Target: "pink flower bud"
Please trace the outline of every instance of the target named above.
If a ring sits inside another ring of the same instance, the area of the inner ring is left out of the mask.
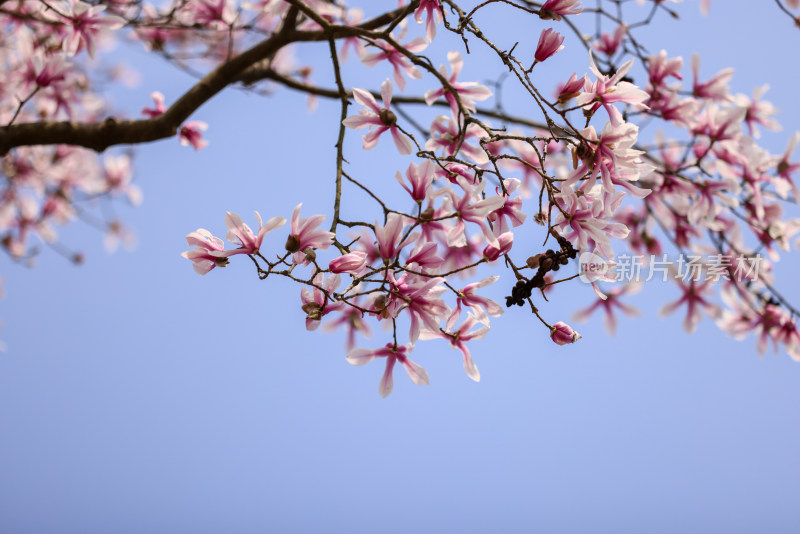
[[[551,327],[551,338],[557,345],[564,345],[573,343],[582,337],[582,336],[573,330],[570,326],[563,322],[559,322]]]
[[[495,261],[501,256],[505,254],[512,248],[513,242],[513,232],[505,232],[497,238],[498,243],[497,247],[489,245],[483,250],[483,256],[489,261]]]
[[[343,255],[330,261],[329,266],[330,270],[335,273],[348,273],[356,275],[365,269],[367,256],[366,252],[360,251],[355,251]]]
[[[553,31],[552,28],[548,28],[541,33],[535,53],[535,58],[538,63],[544,61],[565,47],[561,43],[563,43],[564,37],[558,33]]]
[[[544,20],[555,20],[560,21],[562,15],[568,15],[579,14],[584,10],[578,0],[547,0],[542,6],[539,16]]]

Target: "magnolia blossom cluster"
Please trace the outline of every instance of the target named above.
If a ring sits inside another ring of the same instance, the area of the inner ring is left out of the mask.
[[[405,89],[409,79],[427,79],[415,58],[434,37],[442,15],[439,2],[420,2],[414,17],[426,25],[425,37],[408,41],[363,39],[366,48],[354,48],[363,63],[373,68],[385,62],[392,74],[375,94],[364,88],[351,89],[356,110],[341,123],[346,129],[363,130],[363,149],[370,150],[388,137],[399,154],[413,158],[395,178],[418,210],[408,213],[383,205],[384,215],[352,236],[342,229],[308,245],[296,242],[297,227],[291,226],[284,250],[270,256],[251,246],[227,249],[204,229],[189,235],[189,243],[199,247],[186,253],[200,273],[225,264],[232,255],[245,252],[256,262],[261,279],[275,274],[297,276],[297,265],[307,265],[310,288],[302,288],[300,306],[310,331],[323,322],[348,332],[348,362],[358,366],[382,358],[385,364],[379,390],[385,397],[393,388],[393,371],[398,361],[415,384],[428,384],[428,373],[409,356],[419,340],[442,339],[461,353],[464,370],[476,382],[481,376],[467,344],[488,334],[491,317],[502,315],[504,307],[481,293],[500,276],[480,277],[479,266],[508,267],[517,281],[505,305],[527,305],[546,326],[553,342],[560,345],[575,343],[581,336],[563,320],[548,324],[537,295],[553,290],[558,270],[580,253],[589,252],[611,261],[624,246],[633,251],[657,253],[670,242],[682,250],[707,250],[714,247],[725,253],[756,254],[752,239],[776,261],[780,250],[788,250],[800,220],[784,219],[779,198],[794,197],[793,175],[799,166],[790,159],[797,135],[783,156],[772,155],[755,143],[759,128],[775,129],[774,109],[758,90],[753,98],[730,94],[731,71],[701,78],[698,58],[692,59],[692,85],[684,88],[683,60],[664,53],[638,58],[649,82],[638,87],[629,81],[636,57],[615,66],[613,59],[629,34],[624,25],[594,43],[587,74],[574,76],[557,86],[552,112],[537,129],[509,131],[498,128],[477,106],[492,96],[489,87],[460,79],[464,59],[458,51],[447,53],[448,66],[427,74],[434,84],[423,96],[428,106],[443,102],[449,112],[433,118],[426,138],[415,137],[391,101],[396,91]],[[663,315],[685,309],[685,328],[691,332],[705,313],[735,337],[756,330],[760,352],[770,343],[784,346],[792,357],[800,359],[794,312],[781,306],[757,280],[730,280],[718,286],[708,281],[679,283],[680,297],[663,308]],[[592,282],[597,301],[574,316],[583,321],[602,308],[608,328],[614,330],[617,310],[632,316],[639,312],[623,300],[640,287],[603,285],[601,277]],[[510,257],[517,227],[539,223],[558,248],[523,259],[519,266]],[[636,116],[664,121],[683,130],[684,139],[657,138],[653,149],[640,141]],[[551,27],[543,27],[527,74],[564,48],[565,37]],[[539,12],[540,19],[557,22],[581,12],[578,1],[547,1]],[[378,323],[392,323],[391,342],[380,345],[367,340]],[[578,113],[589,118],[584,128],[574,127]],[[337,256],[324,260],[317,250],[339,251]],[[713,297],[721,291],[727,311]],[[557,133],[546,126],[560,120]]]
[[[253,228],[235,213],[226,214],[224,239],[203,228],[188,235],[185,256],[202,275],[245,255],[261,279],[287,278],[301,285],[298,315],[312,331],[322,325],[347,332],[347,361],[358,366],[381,358],[385,366],[378,391],[389,395],[397,362],[415,384],[428,384],[428,373],[410,357],[419,340],[445,340],[460,356],[466,374],[476,382],[480,376],[468,342],[487,336],[493,319],[510,307],[524,307],[556,345],[572,344],[582,337],[559,317],[550,318],[546,299],[558,298],[559,284],[571,282],[577,256],[588,253],[610,262],[621,253],[661,254],[663,250],[744,257],[767,254],[758,278],[676,281],[677,296],[661,313],[683,313],[685,330],[692,332],[705,314],[735,338],[755,333],[760,353],[771,345],[800,360],[795,308],[779,293],[771,272],[781,253],[797,246],[800,219],[789,217],[786,201],[797,199],[799,133],[792,136],[784,153],[775,155],[758,144],[761,130],[779,129],[764,86],[749,96],[731,93],[732,69],[709,75],[695,56],[688,63],[663,51],[645,56],[641,31],[658,13],[671,13],[678,1],[649,0],[650,14],[624,3],[600,0],[589,18],[579,0],[502,3],[530,19],[531,43],[503,49],[480,28],[480,15],[492,1],[467,9],[454,0],[400,0],[383,14],[329,0],[177,0],[158,3],[129,0],[103,2],[14,0],[0,3],[1,47],[0,122],[9,128],[42,126],[43,135],[66,128],[88,133],[72,146],[69,136],[53,143],[19,142],[0,136],[3,155],[0,224],[3,248],[14,258],[30,257],[33,239],[55,242],[55,227],[76,218],[100,198],[123,198],[136,205],[140,200],[128,153],[96,153],[116,144],[146,142],[169,136],[196,150],[207,148],[206,125],[192,113],[225,86],[237,84],[267,94],[284,85],[307,93],[311,110],[324,97],[341,106],[337,163],[330,176],[337,186],[334,213],[301,217],[301,204],[286,218],[256,216]],[[111,116],[109,103],[92,89],[98,78],[118,80],[120,70],[98,68],[95,59],[120,36],[188,70],[208,74],[183,94],[166,97],[155,88],[129,120]],[[521,117],[492,101],[493,88],[464,78],[466,49],[449,51],[437,68],[431,43],[451,36],[455,46],[486,47],[532,105],[533,115]],[[641,287],[617,285],[600,275],[590,279],[592,303],[573,318],[584,321],[600,309],[613,332],[617,313],[638,313],[626,300]],[[359,136],[364,150],[391,146],[406,163],[365,178],[346,173],[343,138]],[[592,49],[571,77],[547,87],[537,75],[540,63],[556,61],[564,48],[578,45]],[[315,82],[314,69],[294,58],[293,46],[324,46],[334,75]],[[350,188],[368,193],[377,202],[356,215],[340,213],[339,200]],[[378,82],[368,87],[350,87],[348,70],[359,65],[375,70]],[[101,222],[109,248],[130,238],[117,220]],[[373,181],[393,176],[399,184],[391,201],[378,198]],[[107,145],[90,135],[99,124],[125,134]],[[671,132],[643,140],[638,125],[645,121]],[[605,26],[587,43],[580,29],[601,20]],[[513,246],[520,232],[535,235],[537,245]],[[504,287],[505,303],[487,297],[488,286]],[[780,8],[795,18],[798,0],[778,1]]]

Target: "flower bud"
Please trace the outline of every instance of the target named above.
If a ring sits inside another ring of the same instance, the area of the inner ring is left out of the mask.
[[[534,56],[536,61],[540,62],[544,61],[556,53],[564,48],[563,44],[564,37],[550,28],[548,28],[541,33]]]
[[[563,322],[559,322],[551,327],[551,338],[557,345],[564,345],[573,343],[582,337],[582,336],[573,330],[570,326]]]
[[[367,254],[362,251],[355,251],[343,255],[330,261],[329,268],[333,273],[348,273],[356,275],[362,271],[366,266],[366,262]]]

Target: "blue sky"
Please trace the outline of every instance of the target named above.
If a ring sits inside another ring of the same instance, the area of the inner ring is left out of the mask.
[[[305,111],[305,97],[282,90],[269,99],[230,90],[200,109],[195,118],[209,122],[209,147],[196,153],[172,139],[136,149],[136,179],[146,195],[142,207],[119,211],[138,234],[137,250],[106,255],[98,232],[77,224],[60,232],[64,241],[85,250],[87,262],[78,268],[46,250],[31,269],[3,261],[5,296],[0,305],[8,351],[0,362],[0,532],[390,532],[483,531],[532,532],[794,532],[800,518],[795,496],[800,488],[800,463],[797,458],[800,367],[783,354],[758,357],[752,339],[736,343],[705,318],[694,336],[683,333],[680,315],[658,320],[657,309],[678,294],[673,286],[652,282],[632,301],[644,314],[639,320],[622,319],[616,337],[607,336],[599,319],[576,327],[585,338],[567,348],[554,345],[533,316],[513,310],[493,322],[490,334],[471,348],[483,378],[478,385],[465,377],[458,353],[439,341],[420,343],[413,356],[431,375],[430,387],[415,386],[398,373],[393,394],[385,400],[376,393],[381,364],[355,368],[344,361],[343,335],[305,331],[298,287],[278,279],[259,282],[247,260],[200,278],[182,257],[185,234],[202,226],[221,236],[225,210],[235,211],[252,223],[252,211],[287,217],[301,200],[304,214],[330,212],[338,106],[324,101],[313,115]],[[662,20],[644,34],[655,52],[662,44],[674,56],[701,52],[704,76],[734,65],[734,90],[747,93],[767,81],[773,86],[766,97],[781,109],[782,134],[764,136],[765,144],[779,154],[800,121],[796,100],[798,73],[785,56],[800,36],[772,5],[754,11],[748,2],[713,3],[711,17],[699,17],[695,2],[676,6],[686,21]],[[115,52],[142,72],[140,86],[113,95],[121,108],[136,112],[156,89],[172,101],[192,80],[130,46]],[[360,135],[348,135],[353,172],[387,182],[387,195],[399,195],[393,176],[408,161],[392,159],[388,138],[372,154],[359,151]],[[574,283],[544,308],[546,317],[562,321],[593,298],[587,287]],[[541,75],[561,79],[589,63],[573,40],[563,52],[564,63],[542,64]],[[786,296],[798,303],[797,259],[786,255],[777,268]],[[377,87],[390,71],[382,67],[349,70],[345,85]],[[328,51],[302,49],[300,57],[319,62]],[[280,229],[266,239],[269,246],[282,247],[286,232]],[[482,79],[486,75],[468,63],[463,79]],[[492,293],[499,300],[511,284],[504,276]],[[443,62],[447,45],[430,52],[435,63]],[[355,196],[343,206],[352,213],[361,208]],[[418,94],[429,87],[417,81],[406,91]],[[378,328],[368,347],[385,343]],[[332,87],[322,67],[314,79]],[[499,28],[507,18],[484,21]]]

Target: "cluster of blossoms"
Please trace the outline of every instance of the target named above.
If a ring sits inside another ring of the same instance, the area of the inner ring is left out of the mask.
[[[220,88],[235,83],[271,91],[275,83],[308,92],[311,106],[321,97],[341,104],[336,181],[336,205],[330,230],[321,229],[325,214],[301,218],[298,204],[280,244],[265,252],[266,234],[278,235],[286,220],[276,216],[252,229],[236,214],[226,214],[227,242],[202,228],[186,236],[191,249],[184,254],[200,275],[227,265],[235,256],[248,255],[260,278],[285,277],[302,284],[299,307],[310,331],[324,323],[347,332],[347,361],[358,366],[383,357],[386,366],[378,389],[384,397],[392,391],[394,366],[398,361],[415,384],[428,384],[428,373],[409,356],[419,340],[443,339],[460,353],[466,375],[477,381],[480,376],[468,342],[484,337],[504,307],[485,295],[492,283],[508,288],[505,306],[528,307],[556,345],[572,344],[582,337],[564,322],[545,320],[546,297],[577,276],[558,275],[586,252],[612,262],[618,253],[658,255],[667,246],[689,253],[768,257],[758,279],[727,278],[725,284],[677,281],[680,297],[662,310],[666,314],[685,308],[685,328],[691,332],[705,313],[736,338],[755,331],[760,352],[771,343],[800,360],[795,310],[774,288],[770,265],[793,246],[800,220],[784,217],[782,201],[797,198],[796,133],[783,155],[772,154],[757,143],[760,128],[776,130],[775,110],[758,89],[752,97],[731,94],[729,69],[704,78],[696,56],[687,75],[682,60],[662,52],[646,56],[634,35],[637,24],[622,24],[618,1],[608,13],[599,1],[594,19],[614,21],[614,30],[597,36],[583,70],[558,84],[552,98],[531,79],[538,66],[578,40],[583,8],[578,0],[506,3],[532,19],[538,39],[527,49],[500,50],[474,21],[487,2],[467,13],[453,0],[399,0],[395,10],[369,19],[361,9],[325,0],[177,0],[158,7],[146,2],[119,0],[100,5],[71,0],[46,3],[22,1],[0,3],[0,25],[13,30],[0,48],[7,74],[0,109],[0,120],[12,133],[17,125],[68,120],[88,125],[81,148],[69,146],[73,136],[43,146],[0,139],[4,157],[0,231],[5,249],[18,259],[27,255],[30,235],[54,241],[53,225],[75,218],[78,200],[117,195],[139,202],[128,155],[98,157],[107,144],[151,141],[172,135],[197,150],[205,147],[206,124],[188,117]],[[212,67],[207,76],[168,107],[164,96],[155,91],[136,121],[108,121],[102,99],[90,91],[87,62],[113,33],[124,28],[149,50],[183,66]],[[481,108],[493,91],[478,82],[461,80],[465,62],[460,52],[451,50],[438,70],[421,53],[447,33],[497,53],[498,66],[513,73],[541,116],[519,118],[501,107]],[[377,198],[373,184],[344,172],[343,138],[365,128],[361,144],[366,151],[390,140],[399,155],[409,159],[395,175],[406,211]],[[600,277],[590,280],[596,301],[574,318],[582,321],[601,308],[612,331],[616,312],[637,313],[625,300],[639,287],[614,285]],[[311,66],[299,66],[290,49],[293,43],[320,41],[333,48],[334,90],[313,84]],[[373,217],[359,212],[355,223],[338,210],[345,182],[377,199]],[[378,88],[347,87],[344,63],[351,58],[388,76]],[[667,125],[675,138],[659,135],[649,144],[640,140],[638,120]],[[409,106],[442,111],[425,124],[407,118]],[[363,344],[376,324],[388,325],[392,340]],[[518,245],[512,250],[518,232],[535,234],[543,250]],[[411,83],[425,86],[419,97],[395,97]],[[665,0],[652,0],[646,24],[665,5]],[[799,8],[797,0],[778,4],[789,13]],[[423,36],[407,39],[415,21]],[[508,277],[483,274],[505,268]],[[115,221],[107,227],[120,235],[122,227]]]
[[[477,106],[492,96],[489,88],[460,78],[464,59],[456,50],[446,54],[450,66],[431,73],[439,84],[423,95],[427,106],[442,104],[450,113],[434,117],[424,142],[417,139],[392,102],[394,86],[404,90],[408,79],[422,79],[421,63],[412,61],[434,35],[443,13],[437,1],[419,3],[415,17],[426,24],[426,37],[402,43],[364,38],[367,48],[355,48],[362,62],[371,67],[387,62],[395,80],[385,79],[378,94],[358,87],[351,90],[358,111],[342,121],[346,129],[368,128],[362,147],[371,151],[387,133],[399,154],[418,158],[395,176],[417,210],[405,213],[382,204],[383,220],[364,225],[354,237],[331,233],[300,255],[290,235],[284,251],[270,260],[259,252],[252,256],[262,279],[271,274],[296,276],[297,263],[310,265],[308,282],[314,289],[301,290],[301,305],[309,330],[324,321],[348,331],[348,361],[357,366],[382,357],[386,364],[379,391],[384,397],[392,390],[394,365],[399,362],[415,384],[428,384],[428,375],[409,355],[419,340],[443,339],[460,352],[466,374],[475,381],[481,376],[467,344],[488,334],[491,318],[503,314],[503,307],[480,293],[500,279],[497,275],[459,282],[476,276],[482,266],[507,266],[517,280],[505,305],[527,306],[547,326],[552,341],[563,346],[582,337],[562,320],[549,325],[532,299],[573,276],[557,281],[555,273],[581,253],[589,252],[611,261],[621,245],[634,252],[659,253],[666,239],[682,250],[697,251],[716,246],[721,253],[754,254],[735,220],[743,216],[762,248],[776,256],[800,228],[800,220],[782,220],[779,202],[764,192],[768,184],[782,198],[795,191],[791,176],[799,166],[790,161],[792,146],[782,158],[771,155],[753,141],[758,127],[775,128],[774,109],[757,94],[753,99],[729,93],[729,71],[702,80],[694,59],[691,97],[681,85],[683,61],[663,53],[641,58],[649,80],[643,88],[628,81],[634,58],[614,67],[613,58],[628,35],[625,25],[595,43],[587,75],[574,75],[558,87],[551,114],[560,120],[557,133],[547,127],[549,116],[529,132],[496,129]],[[734,336],[758,330],[760,351],[770,340],[796,358],[800,352],[794,314],[769,296],[769,286],[730,277],[722,289],[728,312],[712,301],[710,284],[678,281],[681,297],[663,308],[664,315],[685,307],[685,329],[693,331],[704,312]],[[622,300],[641,286],[601,287],[602,279],[592,280],[596,301],[573,318],[582,321],[602,307],[610,331],[616,327],[616,310],[632,316],[639,312]],[[519,266],[509,257],[516,230],[529,220],[544,226],[558,247],[529,257]],[[640,116],[661,119],[685,130],[687,140],[658,139],[653,149],[640,143],[638,128],[629,118]],[[188,237],[191,245],[201,232],[207,241],[186,256],[207,266],[224,265],[232,253],[202,229]],[[551,28],[543,28],[529,68],[521,71],[525,75],[563,48],[564,37]],[[557,21],[582,12],[578,1],[547,1],[539,12],[540,19]],[[392,341],[378,348],[356,347],[358,336],[369,337],[372,323],[392,322]],[[333,244],[340,254],[324,263],[314,252]],[[588,117],[585,128],[572,127],[576,112]],[[397,327],[402,320],[408,324],[407,338]],[[367,190],[370,186],[349,176],[350,181]]]

